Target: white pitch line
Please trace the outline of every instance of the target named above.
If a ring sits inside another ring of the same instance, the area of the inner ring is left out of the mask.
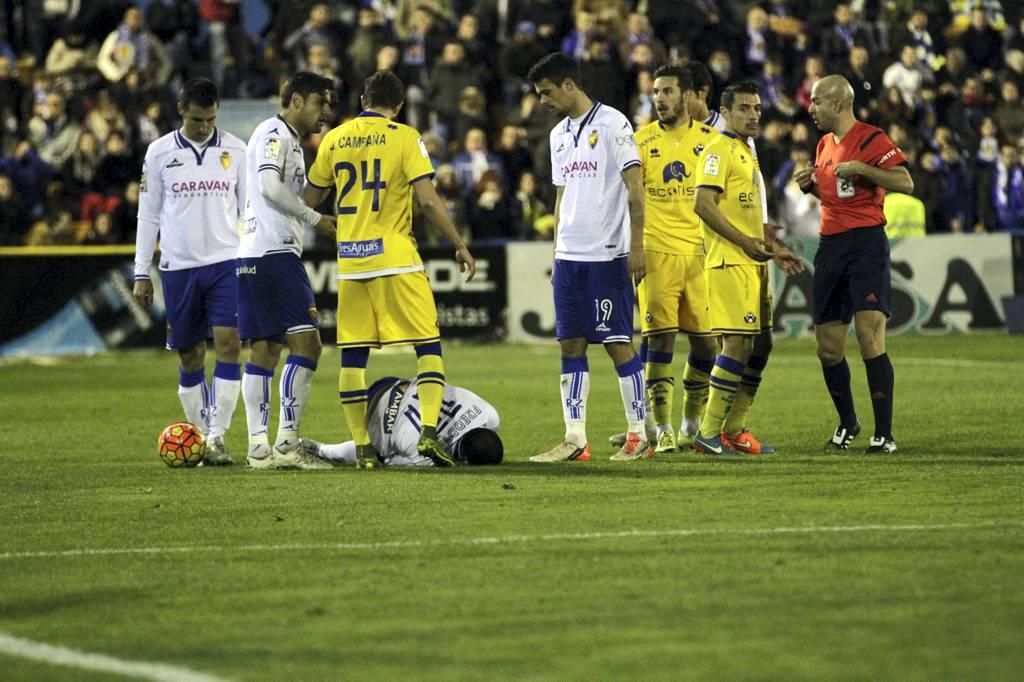
[[[678,529],[649,530],[635,529],[620,531],[499,536],[434,540],[401,540],[381,542],[346,543],[302,543],[241,545],[237,546],[207,545],[160,547],[88,548],[48,551],[0,552],[0,560],[9,560],[43,558],[66,558],[100,556],[218,553],[260,553],[315,550],[366,551],[394,549],[493,545],[538,542],[599,540],[609,539],[738,535],[744,536],[798,534],[818,534],[927,531],[990,528],[1024,527],[1024,522],[999,522],[995,523],[906,524],[872,524],[868,525],[744,528]]]
[[[13,636],[0,632],[0,653],[53,665],[115,674],[160,682],[224,682],[222,678],[184,668],[162,664],[125,660],[101,654],[92,653],[53,645]]]

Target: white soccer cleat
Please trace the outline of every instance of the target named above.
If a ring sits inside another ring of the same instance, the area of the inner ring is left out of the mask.
[[[246,460],[246,464],[248,468],[258,470],[268,470],[274,468],[274,457],[272,448],[266,443],[251,444],[249,450]]]
[[[530,457],[530,462],[547,463],[570,461],[590,461],[591,457],[589,443],[582,447],[563,441],[549,451]]]
[[[203,462],[203,466],[219,466],[232,465],[234,462],[227,449],[226,445],[222,436],[211,437],[207,442],[207,452]]]
[[[286,441],[273,447],[274,469],[321,470],[334,468],[329,463],[314,455],[310,454],[300,446],[300,441]]]
[[[652,453],[648,441],[642,439],[639,434],[633,433],[628,433],[625,442],[619,451],[610,457],[610,461],[631,461],[651,457]]]

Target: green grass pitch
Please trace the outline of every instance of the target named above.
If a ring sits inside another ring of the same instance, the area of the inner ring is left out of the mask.
[[[0,634],[129,660],[166,664],[234,680],[414,679],[419,680],[895,679],[906,680],[1018,679],[1024,664],[1024,392],[1024,339],[999,336],[890,338],[896,377],[896,456],[863,456],[866,433],[845,457],[820,454],[835,421],[810,340],[778,342],[749,422],[757,434],[780,449],[776,456],[716,459],[689,452],[626,464],[610,463],[607,437],[625,424],[614,373],[602,349],[592,349],[589,430],[595,461],[551,466],[526,461],[561,438],[557,347],[447,345],[447,377],[489,398],[502,415],[507,464],[499,467],[430,471],[249,472],[242,468],[171,470],[156,456],[155,436],[178,417],[175,359],[169,353],[143,352],[0,366]],[[326,352],[302,429],[322,441],[347,438],[336,396],[337,353]],[[111,679],[111,674],[49,665],[0,652],[0,679]],[[414,373],[415,358],[410,353],[374,355],[368,376]],[[861,361],[850,357],[859,414],[869,433],[871,418]],[[237,456],[245,450],[244,412],[240,403],[228,442]]]

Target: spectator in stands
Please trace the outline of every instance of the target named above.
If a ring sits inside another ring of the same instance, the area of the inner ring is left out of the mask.
[[[733,79],[733,64],[731,55],[726,49],[715,49],[709,54],[707,67],[712,77],[713,83],[713,91],[720,94],[724,89]]]
[[[965,51],[969,63],[974,70],[985,76],[988,71],[986,80],[991,80],[995,72],[1002,67],[1002,38],[999,31],[993,28],[985,9],[978,8],[971,10],[971,25],[963,34],[960,39],[960,45]]]
[[[332,57],[326,44],[314,43],[308,46],[304,61],[305,65],[303,69],[331,80],[334,85],[334,89],[336,93],[340,92],[343,86],[343,81],[340,75],[340,67],[336,58]]]
[[[176,78],[183,81],[188,76],[192,61],[192,37],[197,35],[199,26],[199,16],[194,0],[152,0],[147,7],[145,19],[149,28],[166,49]]]
[[[789,114],[793,114],[793,103],[787,93],[787,88],[784,70],[784,61],[781,54],[776,52],[770,52],[762,65],[762,71],[755,79],[760,92],[762,106],[764,110],[780,109]]]
[[[199,16],[208,26],[209,59],[212,78],[222,96],[233,96],[237,88],[236,80],[243,78],[248,69],[247,41],[241,23],[241,0],[199,0]],[[229,73],[233,70],[235,75],[234,79],[229,78]]]
[[[786,236],[809,239],[818,237],[821,213],[820,208],[820,200],[814,194],[801,191],[793,176],[796,171],[807,166],[812,160],[808,149],[801,147],[791,148],[789,163],[785,164],[780,171],[786,171],[782,183],[782,188],[778,201],[778,212],[781,224],[786,228]]]
[[[936,80],[939,85],[939,94],[957,96],[971,72],[968,67],[966,52],[961,47],[949,47],[945,55],[945,64],[936,74]]]
[[[75,149],[81,128],[77,122],[67,114],[64,96],[57,92],[51,92],[46,95],[45,102],[37,115],[28,122],[29,139],[43,161],[55,168],[59,168]]]
[[[875,117],[879,126],[884,129],[895,123],[906,124],[913,115],[913,109],[907,103],[898,87],[894,85],[884,89],[885,96],[877,104]]]
[[[651,122],[656,114],[653,91],[653,78],[651,70],[642,70],[635,75],[634,92],[630,99],[627,114],[637,129]]]
[[[137,178],[141,166],[132,155],[123,132],[115,130],[109,134],[104,146],[104,154],[97,171],[97,175],[99,182],[98,190],[107,196],[121,197],[128,182]]]
[[[142,111],[137,118],[136,125],[137,133],[134,137],[137,156],[143,156],[148,145],[169,131],[170,127],[163,114],[163,106],[160,100],[155,99],[145,103]]]
[[[810,55],[805,59],[804,66],[804,75],[797,89],[797,101],[804,110],[808,109],[810,105],[810,95],[814,85],[825,75],[825,67],[823,59],[819,56],[815,55]]]
[[[12,155],[0,158],[0,172],[11,178],[16,194],[22,201],[34,221],[42,216],[46,206],[47,187],[55,175],[54,169],[39,156],[29,141],[21,140],[17,144]]]
[[[77,241],[73,221],[70,212],[57,210],[50,212],[32,225],[25,244],[29,246],[54,245],[71,245]]]
[[[479,65],[470,63],[466,60],[465,49],[457,39],[452,38],[445,42],[439,59],[431,70],[430,83],[427,93],[429,106],[437,118],[442,136],[448,138],[454,134],[455,121],[459,108],[459,98],[465,89],[472,87],[482,92],[484,88],[484,77]]]
[[[493,45],[487,44],[479,37],[479,21],[475,15],[467,13],[460,17],[457,25],[455,37],[463,46],[465,53],[465,58],[468,63],[475,65],[480,69],[484,85],[489,86],[496,71],[496,52]]]
[[[941,33],[933,35],[928,28],[929,20],[928,13],[920,7],[916,7],[912,11],[906,25],[897,31],[893,46],[909,46],[914,49],[918,66],[929,79],[939,69],[943,61],[940,57],[944,50]]]
[[[67,29],[64,34],[54,42],[47,55],[45,65],[46,72],[57,79],[65,79],[69,81],[72,88],[83,89],[94,79],[97,69],[98,47],[95,43],[88,43],[85,34],[78,30]]]
[[[471,193],[486,172],[490,170],[498,174],[499,179],[503,179],[503,170],[500,158],[488,150],[486,135],[482,129],[474,128],[467,133],[464,140],[464,151],[458,154],[453,158],[452,163],[456,177],[463,190],[464,195]]]
[[[473,128],[487,128],[487,117],[486,98],[482,90],[474,86],[470,86],[463,89],[458,98],[458,109],[455,120],[455,126],[451,136],[453,140],[465,139],[466,134]]]
[[[875,100],[881,94],[880,81],[870,63],[870,54],[864,46],[855,46],[850,53],[848,69],[842,74],[849,81],[854,91],[854,109],[858,120],[866,121],[873,119],[871,114]]]
[[[976,202],[979,209],[981,225],[988,231],[1024,231],[1024,169],[1021,165],[1018,150],[1013,144],[1006,143],[1000,146],[999,156],[996,163],[984,169],[978,183]]]
[[[635,45],[642,44],[648,45],[653,54],[654,63],[659,65],[665,63],[668,59],[668,54],[663,42],[654,35],[647,15],[633,10],[628,16],[626,22],[626,35],[619,45],[619,53],[622,60],[627,60]]]
[[[770,30],[768,13],[762,8],[755,5],[748,10],[746,20],[746,32],[742,43],[743,47],[741,63],[741,73],[748,78],[755,78],[762,74],[771,54],[781,55],[786,49],[782,39]],[[762,91],[762,100],[764,95]]]
[[[115,131],[122,133],[126,137],[130,137],[131,129],[127,119],[110,96],[107,91],[103,90],[98,93],[94,106],[85,117],[85,129],[93,131],[100,144],[104,144],[111,133]]]
[[[840,71],[848,62],[850,52],[855,45],[862,45],[872,52],[878,50],[869,30],[858,20],[851,7],[851,2],[840,1],[835,6],[833,17],[833,24],[830,30],[826,32],[821,41],[821,53],[830,71]]]
[[[899,91],[907,107],[912,110],[916,105],[923,81],[923,74],[920,68],[916,50],[912,45],[906,44],[901,49],[899,60],[890,65],[884,72],[882,80],[883,85],[887,90],[894,87]]]
[[[1024,51],[1015,49],[1011,49],[1006,52],[1004,59],[1004,68],[998,75],[999,82],[1012,81],[1017,85],[1019,90],[1024,90]]]
[[[0,56],[0,156],[4,155],[13,144],[21,125],[19,104],[23,98],[23,89],[14,72],[14,61],[8,57]]]
[[[552,237],[555,226],[554,216],[539,196],[538,189],[538,180],[534,173],[527,171],[520,177],[516,193],[516,199],[519,203],[521,219],[521,225],[519,233],[521,239],[548,239]]]
[[[994,120],[990,115],[983,119],[979,128],[980,139],[976,156],[976,165],[980,168],[995,163],[999,155],[999,130]]]
[[[88,230],[84,238],[83,243],[87,245],[107,245],[117,243],[118,239],[114,227],[113,215],[110,212],[102,211],[95,214]]]
[[[590,43],[596,31],[596,18],[591,12],[579,11],[574,14],[574,29],[561,40],[561,52],[579,61],[585,58]]]
[[[973,147],[972,141],[975,141],[982,119],[990,114],[991,110],[986,100],[983,84],[979,77],[971,76],[966,79],[961,89],[961,94],[960,98],[946,105],[943,119],[966,147]]]
[[[619,62],[617,52],[608,38],[600,33],[594,33],[588,41],[587,49],[584,59],[579,65],[582,78],[587,85],[587,92],[595,100],[621,111],[625,111],[628,104],[627,80],[623,77],[623,65]]]
[[[940,147],[940,156],[943,181],[943,192],[938,208],[940,221],[947,225],[950,232],[959,233],[972,224],[972,207],[969,202],[964,201],[964,197],[970,197],[972,184],[969,171],[959,151],[958,147],[952,144],[945,144]]]
[[[332,59],[338,53],[336,42],[337,28],[331,25],[329,5],[325,2],[319,2],[312,5],[306,22],[284,39],[283,44],[284,55],[288,58],[293,72],[307,70],[308,60],[307,56],[310,48],[316,45],[324,46]]]
[[[376,57],[379,51],[391,38],[385,26],[381,13],[375,8],[371,6],[364,6],[359,9],[357,17],[357,28],[346,50],[346,55],[349,68],[349,72],[354,83],[361,83],[376,71]],[[354,96],[358,97],[359,92],[354,92]],[[360,89],[353,88],[353,92]]]
[[[510,193],[519,185],[519,180],[523,173],[533,169],[533,161],[526,143],[526,132],[523,128],[512,125],[505,125],[501,130],[495,152],[502,165],[506,193]]]
[[[994,111],[993,116],[998,127],[1009,139],[1017,139],[1024,135],[1024,102],[1022,102],[1018,86],[1013,80],[1005,80],[1000,87],[1000,97]]]
[[[80,214],[82,200],[87,194],[97,191],[99,182],[97,175],[101,160],[100,146],[96,136],[93,132],[87,129],[82,131],[78,139],[76,149],[63,164],[60,170],[62,202],[71,212],[76,219]]]
[[[397,69],[399,77],[406,85],[406,104],[404,108],[407,121],[414,128],[422,130],[428,127],[427,114],[427,98],[431,83],[430,72],[436,57],[441,51],[445,37],[442,32],[436,25],[435,14],[425,5],[418,5],[411,15],[410,31],[403,38],[401,54],[401,68]]]
[[[529,21],[522,21],[517,24],[511,40],[500,49],[498,63],[498,72],[503,84],[504,101],[506,109],[511,109],[518,105],[521,94],[530,90],[530,86],[526,79],[530,67],[546,54],[547,50],[536,39],[536,25]]]
[[[137,7],[132,6],[125,12],[123,21],[119,27],[107,36],[100,48],[97,60],[97,66],[102,75],[110,82],[115,83],[121,80],[132,70],[138,71],[145,83],[158,86],[166,84],[171,74],[173,66],[163,44],[145,26],[142,13]]]
[[[394,28],[398,36],[404,40],[423,29],[421,12],[428,14],[434,24],[447,25],[453,22],[455,17],[453,0],[398,0],[397,14],[394,18]]]
[[[81,2],[58,2],[43,0],[23,0],[22,7],[23,14],[22,19],[27,39],[27,46],[31,52],[36,64],[43,64],[48,51],[53,43],[72,22],[81,9]]]
[[[4,172],[0,172],[0,246],[18,246],[23,244],[30,225],[30,216],[16,192],[11,177]]]
[[[454,223],[460,230],[464,239],[470,236],[465,229],[467,225],[466,214],[466,193],[458,178],[452,165],[448,164],[435,165],[436,170],[434,181],[437,192],[444,202],[449,215]]]
[[[471,234],[474,242],[485,240],[504,240],[518,238],[521,218],[519,203],[506,190],[500,176],[496,171],[489,170],[484,173],[474,189],[473,195],[469,198],[468,217]]]
[[[1006,20],[1000,0],[948,0],[951,23],[949,31],[955,35],[960,35],[971,28],[977,26],[979,21],[983,19],[986,25],[991,25],[995,31],[1002,32],[1006,27]],[[974,12],[981,12],[982,17],[976,18]]]

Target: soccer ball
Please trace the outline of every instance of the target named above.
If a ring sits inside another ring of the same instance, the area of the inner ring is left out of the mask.
[[[169,467],[192,467],[198,465],[206,455],[207,447],[205,439],[201,432],[192,424],[187,422],[178,422],[170,425],[163,430],[158,439],[158,454]]]

